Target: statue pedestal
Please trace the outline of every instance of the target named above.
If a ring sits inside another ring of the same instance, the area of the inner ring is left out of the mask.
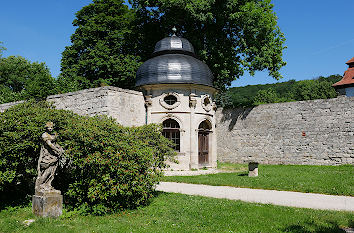
[[[43,217],[58,217],[62,215],[62,209],[63,197],[60,193],[56,192],[36,192],[36,193],[32,198],[32,210],[35,215]]]

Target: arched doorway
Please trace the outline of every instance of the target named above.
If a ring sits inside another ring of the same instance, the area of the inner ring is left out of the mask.
[[[163,122],[163,133],[162,131],[163,136],[164,136],[169,139],[175,144],[174,149],[179,152],[180,150],[180,128],[179,124],[176,120],[172,119],[168,119],[164,121]]]
[[[211,132],[212,127],[210,122],[206,120],[204,120],[199,124],[198,131],[198,159],[199,167],[202,167],[210,165],[209,164],[209,139],[209,135]]]

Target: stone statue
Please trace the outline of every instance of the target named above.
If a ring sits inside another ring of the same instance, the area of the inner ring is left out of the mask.
[[[46,193],[55,193],[60,194],[60,191],[53,188],[51,184],[54,178],[56,170],[57,169],[60,157],[65,153],[62,147],[56,143],[57,133],[52,133],[54,126],[54,122],[47,122],[45,126],[46,132],[42,134],[42,143],[40,152],[40,156],[38,162],[37,171],[38,173],[35,185],[35,195],[42,195]]]

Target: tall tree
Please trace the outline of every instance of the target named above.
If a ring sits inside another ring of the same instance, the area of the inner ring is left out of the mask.
[[[78,28],[71,38],[73,44],[64,50],[62,62],[62,80],[74,80],[75,86],[87,87],[96,86],[101,82],[122,87],[131,87],[134,83],[135,73],[141,61],[148,59],[153,50],[155,43],[170,32],[172,27],[176,26],[179,30],[178,35],[187,38],[195,47],[197,54],[210,68],[214,75],[214,85],[221,90],[230,85],[232,81],[243,75],[246,70],[253,74],[258,70],[268,70],[270,75],[277,79],[282,78],[278,70],[286,64],[282,59],[285,38],[277,25],[277,20],[270,0],[130,0],[131,9],[124,5],[122,0],[94,0],[92,4],[85,7],[76,14],[77,18],[74,23]]]
[[[230,85],[232,81],[243,75],[244,71],[248,71],[253,75],[255,71],[268,70],[270,75],[276,79],[282,78],[278,70],[286,64],[282,59],[282,52],[285,47],[284,44],[285,39],[283,34],[277,25],[277,18],[272,9],[273,7],[269,0],[155,0],[130,0],[137,12],[136,23],[139,30],[135,31],[140,35],[139,39],[151,45],[142,44],[139,48],[150,50],[141,52],[148,55],[151,52],[151,46],[161,37],[161,33],[167,33],[175,24],[179,30],[179,35],[188,39],[195,47],[200,59],[206,62],[214,74],[214,85],[220,89]]]
[[[140,59],[129,44],[129,36],[131,32],[131,23],[134,19],[134,15],[133,11],[128,9],[123,0],[93,0],[93,2],[76,13],[76,18],[72,24],[77,27],[75,32],[71,37],[72,45],[65,48],[62,58],[61,69],[62,72],[58,81],[63,90],[61,91],[71,91],[77,89],[96,87],[102,85],[112,85],[127,88],[133,88],[135,81],[135,73],[140,64]]]
[[[1,45],[2,44],[4,43],[0,41],[0,58],[2,57],[2,54],[5,49],[6,51],[6,48]]]
[[[14,101],[33,98],[38,99],[43,99],[47,96],[55,93],[55,79],[51,75],[47,66],[43,63],[31,62],[24,58],[19,56],[10,56],[5,58],[0,58],[0,103],[4,103]]]

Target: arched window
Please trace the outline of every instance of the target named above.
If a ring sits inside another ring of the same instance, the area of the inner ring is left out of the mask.
[[[177,121],[172,119],[168,119],[163,122],[163,136],[164,136],[169,139],[175,144],[174,148],[176,151],[180,151],[180,127]]]
[[[210,122],[207,120],[202,121],[199,125],[198,130],[201,131],[211,131],[212,127]]]

